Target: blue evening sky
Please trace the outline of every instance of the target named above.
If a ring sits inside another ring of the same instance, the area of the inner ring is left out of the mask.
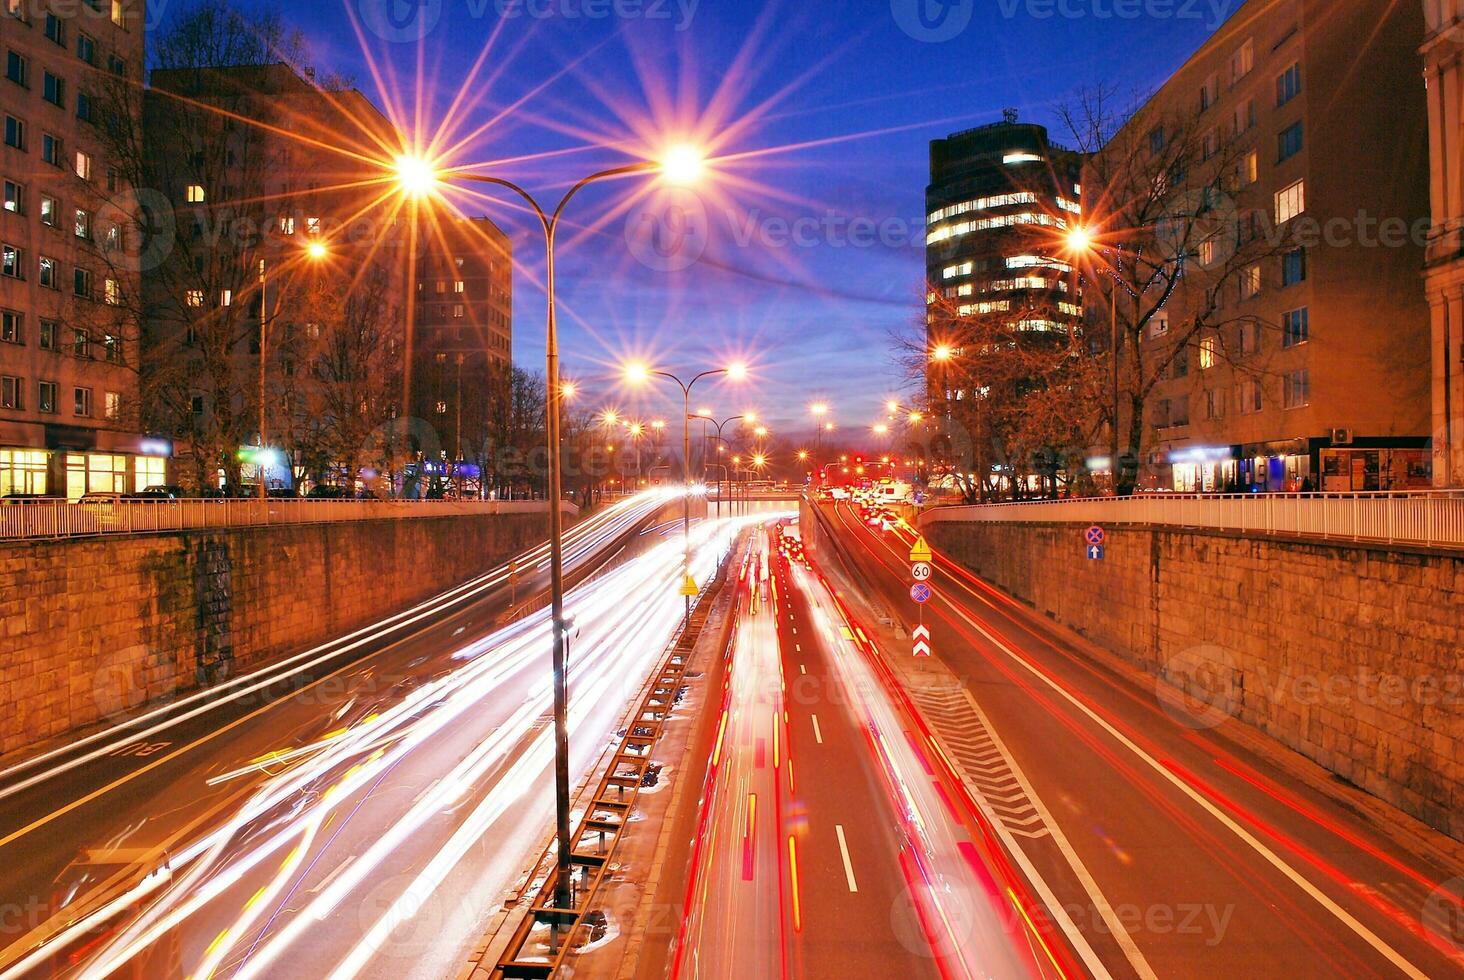
[[[906,383],[892,350],[891,333],[913,330],[922,314],[923,255],[922,216],[929,139],[999,119],[1005,106],[1061,132],[1051,110],[1081,87],[1106,82],[1127,93],[1151,89],[1183,62],[1238,0],[547,0],[233,0],[244,9],[274,9],[306,34],[317,71],[345,73],[404,128],[433,133],[450,117],[451,142],[467,141],[444,162],[476,165],[521,182],[550,208],[571,181],[687,136],[711,138],[719,159],[708,182],[680,192],[640,177],[590,187],[570,206],[560,244],[558,276],[566,373],[580,379],[588,404],[675,417],[668,402],[628,393],[615,377],[617,363],[634,356],[679,374],[745,358],[755,373],[742,390],[713,385],[695,399],[725,416],[756,405],[779,433],[806,431],[808,403],[827,400],[843,430],[867,427]],[[454,199],[469,212],[487,214],[512,235],[516,252],[514,358],[522,366],[543,369],[543,236],[513,200]],[[166,23],[188,0],[152,0],[154,15]]]

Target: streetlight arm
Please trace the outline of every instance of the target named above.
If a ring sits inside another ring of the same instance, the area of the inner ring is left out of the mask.
[[[551,233],[556,227],[561,216],[571,199],[585,186],[600,180],[659,170],[661,165],[648,161],[642,161],[597,172],[581,179],[568,190],[560,201],[547,225]]]

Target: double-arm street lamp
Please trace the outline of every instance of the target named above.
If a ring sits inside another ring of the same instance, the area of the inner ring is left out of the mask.
[[[716,443],[719,448],[723,445],[723,428],[732,422],[739,421],[746,423],[754,422],[756,417],[753,413],[743,413],[718,421],[711,416],[710,410],[701,410],[691,418],[710,424],[716,431]],[[717,484],[717,517],[721,518],[722,502],[721,478]],[[729,493],[731,489],[730,473],[723,463],[708,464],[720,466],[728,478]]]
[[[727,367],[709,370],[697,374],[686,381],[671,373],[655,369],[643,364],[631,364],[625,370],[626,379],[633,384],[644,384],[654,378],[666,379],[674,383],[682,390],[684,398],[683,411],[683,541],[684,545],[683,568],[686,575],[690,575],[690,502],[692,490],[690,450],[690,422],[694,417],[691,411],[691,394],[696,382],[723,375],[734,381],[740,381],[747,376],[746,365],[735,363]],[[690,597],[686,598],[686,621],[690,616]]]
[[[497,176],[452,170],[442,171],[421,156],[401,155],[395,161],[396,178],[402,191],[415,199],[432,194],[443,182],[464,182],[502,187],[524,200],[539,220],[546,244],[546,378],[551,606],[554,688],[557,873],[554,900],[556,908],[573,909],[570,875],[569,772],[567,717],[567,675],[564,603],[561,439],[561,405],[566,393],[560,381],[560,358],[557,328],[555,265],[556,232],[567,205],[584,187],[602,180],[657,173],[673,184],[692,184],[703,171],[703,156],[691,147],[678,147],[660,161],[641,161],[595,172],[572,185],[551,212],[547,212],[529,192],[512,181]]]
[[[267,256],[259,259],[259,322],[258,409],[259,449],[256,461],[258,465],[258,496],[261,501],[267,500],[266,462],[269,456],[267,445],[267,366],[269,321],[268,292],[270,266]],[[318,263],[326,259],[330,253],[329,247],[319,239],[312,239],[301,251],[302,258],[309,263]]]

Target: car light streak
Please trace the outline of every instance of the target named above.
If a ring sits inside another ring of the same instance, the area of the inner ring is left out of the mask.
[[[407,845],[432,840],[409,888],[357,936],[350,936],[331,976],[356,976],[398,924],[408,919],[508,808],[524,798],[543,795],[552,754],[552,729],[535,725],[548,713],[552,694],[543,665],[550,626],[544,611],[457,650],[452,672],[423,684],[343,730],[254,764],[294,763],[281,774],[267,778],[225,823],[174,854],[171,882],[153,874],[0,975],[18,976],[60,945],[146,899],[153,901],[90,956],[80,975],[107,977],[172,930],[195,930],[192,920],[228,910],[231,894],[266,867],[271,855],[286,851],[293,856],[236,900],[234,919],[205,954],[190,975],[204,978],[225,967],[241,980],[263,974],[303,941],[318,943],[320,927],[346,898],[371,883]],[[652,666],[681,617],[682,542],[669,539],[571,593],[567,609],[581,631],[571,658],[571,728],[587,744],[600,744],[609,735],[604,706],[623,704]],[[304,874],[319,862],[319,830],[349,804],[347,820],[363,819],[356,810],[365,800],[388,811],[385,825],[371,830],[372,846],[336,871],[302,907],[280,908],[280,894],[293,894]],[[472,740],[413,802],[397,813],[370,789],[382,775],[420,755],[426,747],[453,738]],[[697,524],[693,570],[699,580],[709,580],[728,539],[752,518]],[[511,682],[519,685],[508,717],[481,736],[459,734]],[[481,793],[467,817],[443,828],[454,805]],[[600,730],[584,731],[598,710]],[[237,778],[249,766],[224,775]],[[242,961],[233,951],[249,948]]]

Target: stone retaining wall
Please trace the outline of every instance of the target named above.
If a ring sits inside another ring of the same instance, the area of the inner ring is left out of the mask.
[[[0,543],[0,754],[11,752],[159,698],[240,672],[339,635],[450,588],[546,538],[548,515],[544,513],[305,524],[220,531]]]
[[[1078,525],[926,521],[925,529],[933,544],[1004,590],[1132,663],[1188,693],[1186,697],[1160,697],[1167,712],[1182,724],[1203,729],[1235,716],[1374,795],[1458,839],[1464,839],[1464,556],[1445,551],[1405,550],[1161,528],[1110,527],[1104,561],[1088,561]],[[1156,685],[1156,696],[1170,692],[1168,685]]]

